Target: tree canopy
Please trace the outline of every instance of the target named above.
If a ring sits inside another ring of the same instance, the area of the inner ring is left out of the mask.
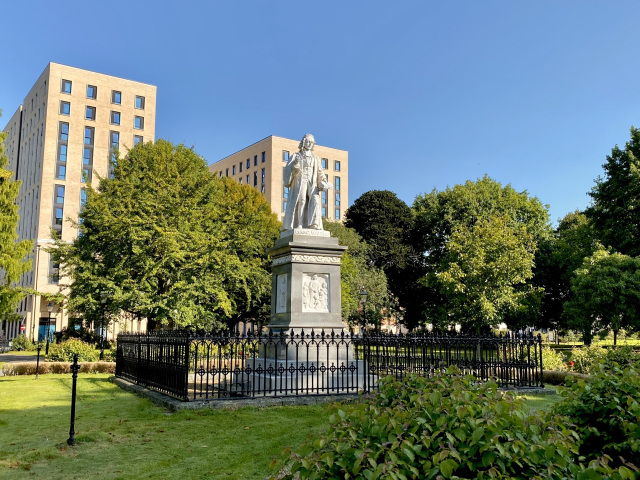
[[[632,126],[630,132],[631,139],[625,144],[625,148],[621,149],[616,145],[606,158],[606,162],[603,166],[605,173],[604,178],[598,177],[594,186],[589,194],[593,202],[585,212],[586,216],[592,221],[602,243],[606,246],[610,246],[620,253],[635,257],[640,255],[640,131]]]
[[[607,329],[613,330],[615,340],[621,327],[632,331],[640,329],[640,321],[638,315],[640,311],[640,259],[616,253],[612,253],[601,247],[584,260],[571,282],[572,299],[564,304],[570,327],[582,332],[585,344],[590,344],[594,334]]]
[[[485,312],[472,321],[498,323],[509,311],[513,315],[517,302],[522,307],[539,297],[539,291],[523,281],[530,278],[533,265],[531,258],[538,242],[552,235],[547,208],[537,197],[531,197],[526,191],[518,192],[509,185],[504,186],[485,175],[480,179],[418,196],[414,202],[415,221],[413,233],[413,243],[419,263],[416,267],[422,274],[421,289],[414,294],[421,299],[421,323],[443,324],[470,321],[471,317],[461,318],[456,315],[471,315],[472,311]],[[473,292],[473,284],[483,277],[496,289],[480,296],[480,289],[473,308],[468,304],[464,309],[459,294],[462,288]],[[508,257],[500,257],[500,244],[507,248],[518,271],[494,272],[491,279],[489,269],[503,263]],[[470,258],[478,253],[479,259]]]
[[[270,266],[266,251],[278,236],[280,225],[264,197],[256,190],[210,173],[205,160],[189,148],[163,140],[136,145],[125,157],[116,157],[113,178],[101,178],[97,190],[87,184],[87,199],[79,218],[79,236],[70,244],[58,240],[50,252],[70,279],[68,309],[89,318],[100,313],[100,293],[109,292],[108,308],[114,312],[122,311],[163,324],[202,329],[219,329],[240,319],[260,315],[260,306],[270,303]]]
[[[17,227],[19,219],[18,208],[16,202],[21,182],[11,180],[13,172],[7,169],[8,159],[5,153],[5,141],[7,134],[0,131],[0,321],[9,318],[16,308],[18,303],[25,295],[25,291],[15,285],[20,279],[23,273],[28,272],[32,266],[31,260],[27,257],[33,248],[33,242],[29,240],[18,241]]]

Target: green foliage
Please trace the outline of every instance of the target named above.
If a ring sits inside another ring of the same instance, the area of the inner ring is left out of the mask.
[[[595,371],[596,371],[600,362],[607,354],[607,350],[603,348],[593,345],[585,346],[581,348],[572,347],[570,359],[573,363],[573,371],[585,374],[590,374]]]
[[[347,321],[350,325],[361,324],[362,316],[362,306],[360,296],[361,288],[365,288],[368,294],[367,309],[372,311],[372,315],[367,314],[368,320],[375,318],[373,313],[378,311],[378,317],[383,309],[389,310],[390,301],[387,286],[387,279],[383,270],[370,264],[368,260],[370,248],[353,229],[345,226],[341,223],[323,220],[324,228],[330,232],[332,236],[338,238],[340,244],[349,247],[342,257],[341,276],[341,288],[342,318]]]
[[[25,335],[22,334],[12,339],[12,350],[19,351],[35,351],[37,347],[31,340],[27,339]]]
[[[596,461],[591,468],[581,465],[577,458],[577,435],[561,417],[523,409],[522,400],[507,392],[500,391],[495,383],[478,384],[474,377],[461,375],[451,369],[432,378],[409,376],[403,383],[390,378],[382,379],[379,393],[351,405],[335,406],[327,434],[311,439],[299,453],[286,450],[280,462],[278,479],[377,479],[496,478],[529,479],[605,478],[601,475],[614,473],[605,464]],[[607,478],[635,478],[633,474],[624,477],[619,475]]]
[[[585,344],[590,344],[594,333],[611,330],[615,333],[622,328],[631,329],[640,329],[640,258],[634,258],[617,253],[610,253],[604,249],[599,249],[591,256],[584,259],[582,267],[577,270],[571,282],[572,299],[564,305],[565,314],[569,320],[569,326],[582,332]]]
[[[99,358],[100,352],[94,347],[96,346],[84,342],[78,339],[69,339],[67,341],[52,345],[50,347],[48,359],[52,361],[65,362],[72,362],[73,360],[74,354],[78,354],[78,362],[96,362]]]
[[[24,290],[14,284],[20,280],[21,276],[32,268],[32,262],[27,256],[32,252],[33,242],[29,240],[18,241],[17,228],[19,219],[18,208],[16,201],[21,182],[12,180],[13,172],[5,168],[8,163],[4,144],[7,134],[0,130],[0,273],[0,321],[7,319],[6,315],[13,313],[18,303],[26,294]],[[0,109],[0,117],[3,113]]]
[[[554,414],[567,416],[576,426],[581,437],[580,454],[593,459],[603,454],[609,455],[616,466],[623,463],[620,458],[636,463],[640,456],[640,372],[630,368],[622,369],[615,365],[613,369],[607,369],[605,365],[599,365],[588,381],[580,380],[576,381],[570,380],[569,387],[560,391],[564,399],[554,407]]]
[[[557,371],[567,371],[569,368],[565,361],[565,358],[563,354],[558,352],[552,348],[548,346],[544,346],[542,349],[542,362],[544,370]]]
[[[589,194],[592,199],[592,204],[585,212],[588,218],[592,221],[601,241],[604,245],[613,247],[617,252],[634,257],[640,256],[640,183],[640,131],[632,126],[630,130],[630,141],[626,143],[624,149],[620,149],[617,145],[613,148],[604,165],[605,178],[599,177],[595,180],[596,184]]]
[[[241,319],[253,319],[264,314],[264,305],[269,303],[271,283],[269,259],[266,252],[278,236],[280,225],[264,197],[252,187],[210,174],[205,160],[191,149],[162,140],[137,145],[123,158],[116,158],[113,178],[101,179],[97,190],[87,185],[87,201],[80,215],[80,235],[71,244],[57,240],[51,254],[71,280],[68,308],[96,326],[104,315],[113,320],[122,311],[148,319],[152,327],[157,323],[209,330],[222,328]],[[101,292],[109,292],[107,304],[101,304]]]
[[[418,196],[414,202],[415,220],[413,244],[419,254],[423,275],[431,280],[422,282],[422,291],[414,293],[422,299],[422,322],[445,326],[464,319],[451,317],[453,313],[460,310],[460,298],[456,295],[450,297],[450,290],[442,290],[442,283],[432,281],[438,274],[449,270],[451,265],[460,261],[471,262],[464,254],[480,249],[484,242],[497,245],[501,237],[513,246],[513,252],[517,254],[516,262],[522,270],[516,272],[512,270],[513,283],[505,276],[499,289],[508,295],[492,294],[484,300],[478,297],[476,303],[492,302],[492,305],[475,305],[473,309],[485,313],[484,319],[494,316],[498,321],[502,316],[510,314],[503,319],[513,326],[520,311],[536,309],[537,290],[520,280],[529,278],[532,264],[530,257],[538,243],[551,236],[547,207],[536,197],[530,197],[526,191],[517,192],[509,185],[504,186],[487,176],[476,181],[468,181],[464,184]],[[470,263],[465,267],[461,266],[462,272],[483,269],[485,278],[500,277],[500,272],[490,273],[491,264],[474,266]],[[463,237],[464,232],[472,233],[477,222],[482,222],[473,242],[467,241]],[[448,245],[455,234],[458,239],[458,245],[452,248]],[[494,232],[485,239],[479,234],[483,230]],[[513,242],[516,238],[521,240],[520,246]],[[476,274],[471,278],[480,279]],[[502,307],[510,305],[507,310]],[[464,283],[457,281],[460,286]]]
[[[533,237],[523,226],[516,228],[509,226],[509,219],[504,217],[492,216],[478,219],[473,225],[463,224],[456,225],[453,229],[446,247],[448,255],[436,273],[429,275],[426,279],[428,285],[440,290],[448,300],[450,312],[457,321],[465,327],[474,329],[499,323],[507,311],[514,311],[520,308],[527,296],[536,295],[536,291],[530,288],[521,288],[532,275],[535,247]]]
[[[634,366],[636,371],[640,371],[640,354],[635,352],[631,346],[624,346],[620,347],[607,349],[604,359],[605,368],[613,368],[614,364],[617,364],[620,368],[624,368],[628,366]]]

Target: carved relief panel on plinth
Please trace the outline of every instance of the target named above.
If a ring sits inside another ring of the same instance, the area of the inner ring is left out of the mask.
[[[330,279],[328,274],[303,273],[302,300],[302,312],[330,312],[330,302],[329,298],[330,292]]]
[[[276,287],[276,313],[285,313],[287,310],[287,274],[281,274],[277,276]]]

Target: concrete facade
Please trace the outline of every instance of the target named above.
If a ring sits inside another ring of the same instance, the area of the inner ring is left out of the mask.
[[[85,172],[90,183],[109,175],[109,159],[116,147],[122,155],[138,141],[155,141],[156,86],[51,62],[44,70],[4,129],[9,134],[6,142],[10,168],[14,173],[14,179],[22,182],[17,200],[20,217],[18,232],[19,238],[33,240],[35,247],[32,255],[33,269],[21,279],[21,285],[45,293],[57,293],[67,279],[58,277],[58,267],[52,263],[45,248],[51,245],[51,228],[58,230],[63,240],[72,241],[78,234],[71,222],[77,221],[82,204],[83,189],[88,185],[82,176]],[[31,339],[37,338],[39,326],[48,323],[47,301],[40,296],[30,295],[21,302],[16,312],[23,317],[24,333]],[[68,315],[63,307],[56,305],[51,315],[51,323],[58,332],[68,325]],[[0,333],[12,338],[20,334],[20,325],[15,323],[0,325]],[[128,331],[146,330],[146,326],[132,320],[123,322]],[[118,333],[117,325],[108,334],[108,339]]]
[[[251,186],[261,191],[272,207],[272,211],[278,215],[278,219],[282,221],[288,194],[283,184],[283,174],[288,156],[298,151],[300,140],[294,140],[272,135],[249,146],[209,166],[210,171],[221,176],[228,176],[243,184],[247,184],[247,176]],[[323,196],[323,216],[328,219],[342,221],[348,205],[348,151],[324,146],[315,145],[314,153],[326,163],[324,170],[334,187]]]

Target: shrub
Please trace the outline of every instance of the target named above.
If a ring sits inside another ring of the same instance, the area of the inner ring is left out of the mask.
[[[543,383],[553,385],[565,385],[566,382],[566,378],[570,376],[574,379],[579,379],[588,380],[590,376],[574,372],[546,370],[546,368],[543,372]]]
[[[20,335],[12,340],[12,350],[19,351],[36,351],[36,345],[24,335]]]
[[[99,360],[99,351],[95,349],[93,345],[88,344],[78,339],[72,338],[61,343],[50,346],[49,355],[49,360],[54,361],[72,362],[74,354],[78,354],[78,362],[91,362]]]
[[[564,399],[553,408],[554,413],[567,416],[576,426],[581,437],[580,454],[594,459],[602,454],[608,455],[618,464],[622,463],[619,458],[636,461],[640,456],[640,372],[628,367],[623,370],[615,365],[609,369],[603,362],[591,376],[588,383],[583,380],[569,380],[569,387],[560,391]]]
[[[564,371],[568,370],[568,366],[565,362],[565,356],[547,345],[542,348],[542,357],[543,367],[545,370],[560,371]]]
[[[26,363],[4,364],[2,368],[3,374],[8,376],[23,375],[35,375],[36,371],[36,362]],[[112,363],[97,362],[95,363],[84,363],[80,365],[79,373],[115,373],[115,365]],[[71,373],[71,363],[53,363],[41,362],[39,366],[39,374],[45,374],[49,373],[56,374],[66,374]]]
[[[574,371],[585,374],[589,374],[596,370],[600,362],[605,356],[607,352],[606,349],[593,345],[589,346],[584,346],[581,348],[572,348],[571,353],[571,359],[574,363]]]
[[[590,470],[577,461],[577,445],[573,433],[562,418],[535,411],[525,413],[521,400],[511,393],[500,391],[495,383],[478,384],[473,376],[462,376],[453,369],[429,379],[410,375],[403,383],[390,378],[382,379],[378,394],[365,397],[355,404],[334,407],[328,432],[318,438],[310,439],[299,454],[286,450],[280,462],[274,465],[280,471],[273,479],[411,479],[464,478],[561,479],[578,477],[588,470],[594,475],[586,478],[603,478],[595,472],[605,473],[611,470],[602,462],[596,462]]]
[[[640,355],[634,352],[632,346],[621,346],[623,347],[609,348],[604,356],[604,363],[607,368],[613,368],[614,363],[623,368],[627,366],[640,366]]]

